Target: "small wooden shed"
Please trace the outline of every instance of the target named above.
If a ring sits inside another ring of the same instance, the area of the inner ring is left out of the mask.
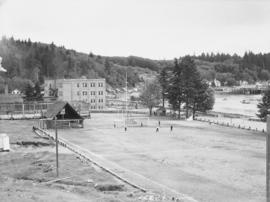
[[[44,119],[41,119],[39,125],[40,127],[48,129],[52,129],[55,128],[55,123],[58,129],[59,128],[83,128],[83,120],[84,120],[76,110],[67,102],[62,101],[58,101],[53,104],[49,105],[47,111],[44,116]]]

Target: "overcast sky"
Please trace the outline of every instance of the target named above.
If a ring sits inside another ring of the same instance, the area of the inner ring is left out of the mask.
[[[156,59],[170,59],[188,54],[198,54],[202,52],[221,52],[242,54],[249,50],[256,52],[270,52],[270,0],[0,0],[0,36],[12,37],[49,43],[53,42],[57,45],[63,45],[68,48],[87,53],[91,51],[95,54],[110,56],[125,56],[134,55]]]

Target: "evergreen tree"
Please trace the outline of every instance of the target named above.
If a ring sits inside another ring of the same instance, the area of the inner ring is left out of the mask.
[[[41,93],[41,89],[39,83],[37,82],[34,87],[34,95],[32,96],[34,96],[36,100],[41,100],[42,96]]]
[[[257,115],[262,121],[266,121],[268,113],[269,115],[270,113],[270,89],[266,90],[263,94],[262,101],[257,105],[258,109],[258,113]]]
[[[183,69],[181,65],[179,63],[177,59],[175,59],[174,64],[174,66],[172,74],[168,88],[168,100],[170,104],[171,104],[173,109],[178,111],[178,117],[180,120],[181,114],[181,106],[184,100],[183,94],[184,90],[183,79]]]
[[[186,118],[188,118],[189,114],[189,109],[193,107],[191,106],[194,101],[196,95],[200,89],[201,85],[201,78],[194,61],[190,56],[186,56],[182,59],[181,64],[181,65],[183,69],[183,76],[182,81],[183,79],[183,91],[185,104],[186,112]]]
[[[104,63],[105,69],[105,73],[110,74],[111,70],[111,66],[110,62],[106,57],[105,61],[105,65]]]
[[[158,78],[159,80],[160,85],[161,87],[162,103],[163,109],[165,106],[165,99],[167,94],[168,88],[168,82],[169,76],[167,72],[167,69],[165,68],[163,68],[160,73]]]
[[[25,88],[24,92],[25,96],[25,99],[28,101],[32,100],[34,96],[34,90],[33,86],[29,83],[28,83]]]
[[[202,81],[203,82],[198,83],[197,88],[197,90],[192,103],[192,115],[194,120],[195,116],[195,115],[197,111],[207,112],[205,111],[210,110],[213,108],[215,102],[214,91],[211,87],[210,89],[207,83]]]

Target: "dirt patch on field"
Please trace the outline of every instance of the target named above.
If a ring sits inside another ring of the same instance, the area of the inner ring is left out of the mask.
[[[11,144],[11,152],[0,152],[0,196],[1,200],[6,202],[13,201],[29,202],[36,201],[55,201],[59,202],[78,201],[98,201],[103,202],[139,201],[143,201],[145,194],[134,188],[120,181],[108,173],[92,164],[78,157],[62,147],[59,148],[59,177],[56,176],[55,147],[52,141],[36,137],[32,132],[32,122],[28,121],[0,121],[0,129],[9,135]]]

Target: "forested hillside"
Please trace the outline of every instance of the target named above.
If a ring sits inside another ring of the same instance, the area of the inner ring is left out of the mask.
[[[195,56],[197,67],[198,65],[199,70],[203,77],[210,81],[215,78],[219,80],[224,85],[232,86],[233,85],[238,85],[240,80],[245,81],[251,84],[258,81],[266,81],[270,79],[270,53],[264,54],[255,54],[251,52],[246,52],[243,57],[237,55],[221,54],[204,54],[204,53],[199,56]]]
[[[0,56],[3,60],[2,65],[7,69],[7,73],[0,73],[0,91],[3,91],[3,82],[5,77],[9,84],[11,90],[16,88],[23,90],[29,82],[33,84],[38,82],[42,84],[45,78],[78,78],[84,76],[87,78],[106,78],[107,83],[114,87],[121,87],[125,86],[125,75],[127,70],[128,86],[135,86],[136,83],[142,81],[141,74],[157,72],[165,67],[169,68],[173,66],[173,61],[167,60],[153,60],[134,56],[124,57],[108,57],[97,55],[93,53],[81,53],[62,47],[55,46],[54,44],[47,44],[36,42],[31,42],[31,40],[16,40],[12,38],[4,38],[0,42]],[[217,79],[221,81],[222,85],[237,85],[241,79],[253,83],[257,81],[270,80],[270,53],[264,54],[255,54],[251,52],[246,52],[243,57],[237,55],[221,54],[202,54],[198,56],[192,56],[195,60],[195,62],[202,77],[210,81]]]
[[[53,44],[47,44],[32,42],[29,40],[26,41],[3,38],[0,42],[0,57],[2,57],[2,66],[7,69],[7,73],[1,73],[0,82],[2,86],[1,90],[3,91],[3,85],[4,77],[8,77],[8,82],[11,89],[17,88],[23,90],[29,82],[33,84],[38,82],[42,84],[45,78],[77,78],[84,76],[87,78],[106,78],[107,83],[114,87],[121,87],[125,86],[125,80],[126,72],[127,70],[128,84],[130,86],[134,86],[137,82],[141,81],[140,74],[158,70],[160,66],[158,63],[151,60],[135,57],[130,57],[121,59],[116,57],[103,57],[92,53],[86,54],[67,49],[64,47],[58,47]]]

